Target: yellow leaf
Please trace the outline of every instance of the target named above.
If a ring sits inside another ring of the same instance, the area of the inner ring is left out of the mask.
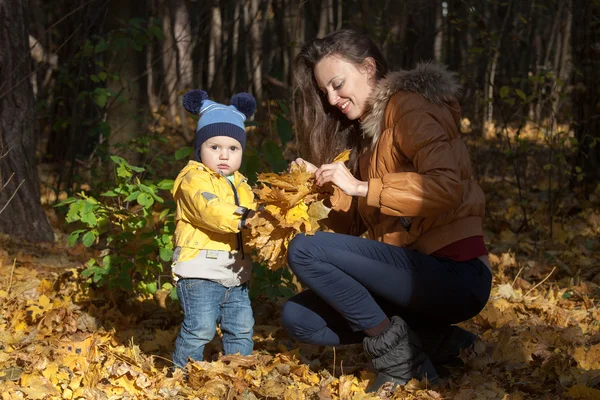
[[[348,161],[350,157],[351,151],[352,150],[349,149],[345,150],[341,153],[335,157],[333,162],[344,162]]]
[[[114,386],[119,386],[125,389],[125,391],[131,394],[137,393],[139,391],[138,390],[135,386],[135,382],[127,377],[129,376],[127,375],[122,375],[117,379],[113,381]]]
[[[58,365],[55,363],[51,363],[42,371],[42,375],[46,378],[50,380],[51,378],[52,377],[56,375],[58,371]]]
[[[308,221],[309,216],[308,215],[308,206],[301,201],[292,208],[287,211],[285,221],[292,224],[299,221]]]
[[[23,388],[19,389],[26,393],[29,399],[42,399],[48,395],[58,395],[59,393],[57,389],[45,378],[43,376],[28,374],[23,374],[20,379],[20,383]]]
[[[576,348],[573,355],[574,359],[578,362],[581,368],[589,371],[594,370],[600,370],[600,344],[590,346],[589,350],[587,350],[583,347]]]
[[[568,389],[568,396],[574,399],[579,400],[595,400],[600,399],[600,390],[592,388],[582,385],[576,385]]]
[[[78,389],[81,385],[82,379],[83,381],[83,376],[79,375],[74,375],[71,380],[69,384],[69,387],[73,390],[74,390]]]

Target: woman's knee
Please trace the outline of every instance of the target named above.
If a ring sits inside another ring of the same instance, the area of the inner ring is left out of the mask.
[[[288,246],[288,254],[287,256],[288,264],[294,273],[305,271],[307,266],[313,266],[319,257],[316,253],[317,248],[315,240],[316,236],[301,234],[295,236]]]
[[[318,327],[313,326],[310,323],[311,318],[307,313],[305,307],[295,302],[288,300],[283,306],[281,314],[281,322],[286,331],[291,338],[300,342],[310,343],[312,337],[317,330],[318,332]]]

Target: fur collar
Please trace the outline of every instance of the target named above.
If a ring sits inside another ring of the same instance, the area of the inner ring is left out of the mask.
[[[428,100],[436,104],[440,104],[457,97],[460,87],[456,80],[455,74],[447,70],[445,66],[435,63],[419,63],[413,71],[401,70],[389,73],[386,77],[379,81],[367,100],[367,112],[365,118],[360,122],[364,137],[371,137],[374,145],[381,133],[385,110],[388,102],[392,95],[401,90],[420,93]]]

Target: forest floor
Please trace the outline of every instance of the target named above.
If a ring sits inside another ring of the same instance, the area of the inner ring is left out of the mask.
[[[474,162],[476,176],[486,194],[485,239],[489,249],[494,277],[491,299],[481,314],[462,325],[480,336],[474,348],[461,354],[465,366],[452,370],[452,375],[433,386],[415,380],[393,392],[385,389],[376,394],[363,393],[374,375],[359,345],[333,348],[297,344],[288,338],[278,321],[282,301],[255,301],[255,351],[251,357],[221,356],[218,337],[205,349],[208,361],[192,364],[188,381],[180,372],[171,373],[169,361],[181,316],[178,305],[163,296],[119,302],[84,287],[80,274],[91,253],[80,244],[68,248],[66,229],[50,207],[47,212],[56,230],[56,243],[32,245],[4,236],[0,237],[0,393],[1,399],[147,399],[161,398],[180,399],[449,399],[600,399],[600,188],[586,201],[565,190],[555,191],[553,219],[548,216],[548,193],[541,165],[535,165],[535,150],[531,157],[527,175],[520,190],[498,144],[490,140],[479,144]]]

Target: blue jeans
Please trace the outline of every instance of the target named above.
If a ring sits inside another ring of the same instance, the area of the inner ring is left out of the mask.
[[[387,317],[397,315],[404,319],[414,331],[431,332],[471,318],[481,311],[489,298],[492,276],[486,265],[478,259],[461,262],[429,256],[412,250],[358,237],[332,233],[318,232],[313,236],[297,235],[288,247],[288,264],[299,280],[309,289],[289,299],[284,305],[282,312],[282,323],[290,335],[298,341],[321,345],[331,345],[359,343],[365,335],[364,331],[376,326]]]
[[[173,360],[175,367],[183,368],[187,364],[189,357],[193,360],[203,360],[204,346],[212,340],[216,332],[217,323],[219,322],[223,336],[223,349],[225,354],[234,354],[251,355],[253,348],[253,340],[252,340],[254,321],[252,310],[248,294],[248,287],[247,283],[238,286],[228,287],[209,280],[193,278],[184,278],[177,281],[177,292],[184,314],[184,318],[175,345]]]

